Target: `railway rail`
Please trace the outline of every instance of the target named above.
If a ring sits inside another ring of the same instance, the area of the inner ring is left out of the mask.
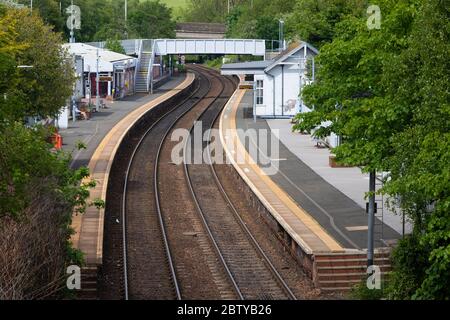
[[[111,197],[120,198],[120,210],[121,242],[117,231],[114,240],[118,243],[114,249],[121,252],[121,262],[117,253],[114,266],[122,275],[111,282],[122,287],[120,293],[124,299],[296,299],[294,295],[243,221],[218,178],[212,161],[202,164],[189,164],[185,161],[182,167],[171,163],[173,149],[179,142],[170,138],[176,129],[187,129],[190,137],[184,140],[182,153],[184,161],[188,155],[188,143],[192,143],[194,121],[202,121],[204,133],[213,127],[221,111],[237,86],[232,79],[219,76],[215,71],[199,66],[191,66],[191,70],[196,73],[197,83],[192,93],[183,100],[152,121],[139,137],[132,137],[133,147],[129,156],[122,155],[123,171],[122,189],[116,188]],[[196,145],[189,150],[202,153],[206,147],[206,154],[210,157],[209,143],[204,143],[200,151]]]

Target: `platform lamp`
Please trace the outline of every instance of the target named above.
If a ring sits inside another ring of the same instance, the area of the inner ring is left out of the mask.
[[[375,211],[375,202],[376,180],[376,170],[371,170],[369,174],[369,191],[368,216],[368,239],[367,258],[367,262],[368,268],[374,264],[374,233]]]
[[[280,19],[279,22],[279,50],[280,52],[284,50],[284,21]]]
[[[99,50],[97,47],[96,54],[96,109],[98,112],[100,104],[99,91],[99,54]]]
[[[124,14],[125,30],[125,38],[128,39],[127,21],[128,6],[127,1],[128,0],[125,0],[124,7]]]

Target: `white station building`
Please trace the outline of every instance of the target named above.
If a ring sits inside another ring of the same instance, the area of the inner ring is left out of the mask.
[[[111,99],[120,98],[134,93],[135,71],[137,59],[136,58],[104,49],[99,49],[93,46],[82,43],[70,43],[62,45],[67,49],[70,54],[82,57],[84,64],[84,97],[93,97],[97,96],[96,87],[96,73],[99,72],[99,97],[106,97]]]
[[[310,109],[302,103],[300,96],[303,87],[308,84],[314,81],[314,57],[318,54],[318,50],[306,42],[297,43],[291,44],[288,49],[282,52],[275,58],[271,60],[257,61],[240,63],[224,64],[221,69],[221,75],[235,75],[244,76],[248,83],[252,85],[254,90],[254,114],[259,117],[268,118],[289,118],[294,116],[300,112],[308,112]],[[307,68],[310,68],[311,77],[308,77]]]

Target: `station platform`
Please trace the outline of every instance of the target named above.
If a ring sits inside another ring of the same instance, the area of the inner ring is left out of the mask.
[[[267,165],[267,160],[263,166],[259,161],[255,166],[255,178],[263,180],[270,190],[287,198],[286,206],[295,205],[299,210],[304,212],[303,217],[307,219],[310,232],[298,234],[307,243],[309,238],[316,236],[322,241],[311,241],[310,247],[311,251],[324,251],[328,247],[332,251],[341,250],[345,248],[361,250],[367,248],[367,214],[361,206],[323,178],[312,169],[295,154],[281,141],[279,137],[275,137],[279,146],[278,159],[270,159],[276,163],[277,170],[274,174],[267,175],[262,171]],[[249,152],[251,145],[242,133],[252,129],[258,132],[262,130],[275,134],[265,119],[257,119],[255,122],[251,112],[251,107],[253,103],[253,96],[251,91],[239,90],[233,108],[225,110],[228,119],[224,119],[223,127],[241,129],[239,136],[240,144],[245,147],[240,151]],[[376,239],[376,247],[383,247],[399,238],[400,234],[388,225],[383,224],[383,239]],[[270,203],[278,200],[267,194]],[[258,185],[259,181],[253,181],[254,185]],[[248,171],[247,176],[251,175],[253,171]],[[338,172],[341,168],[333,169]],[[360,190],[363,198],[364,191]],[[323,246],[323,241],[328,245]]]
[[[64,146],[67,150],[75,152],[72,164],[73,168],[83,165],[87,165],[90,171],[90,179],[96,180],[96,185],[90,192],[89,203],[96,199],[106,200],[106,196],[109,174],[117,149],[130,128],[144,115],[150,110],[181,92],[193,84],[195,76],[189,72],[186,76],[180,77],[165,83],[154,95],[136,95],[115,103],[111,109],[102,110],[91,120],[77,122],[78,127],[74,127],[62,132],[66,145]],[[84,254],[86,265],[89,267],[101,265],[103,256],[103,241],[104,209],[89,206],[83,215],[73,215],[72,226],[75,232],[71,239],[74,247],[80,249]],[[87,145],[87,149],[78,152],[73,149],[79,139]]]
[[[369,190],[369,174],[361,172],[361,168],[357,167],[344,167],[334,168],[330,166],[330,157],[332,153],[330,149],[326,147],[318,146],[317,141],[309,134],[304,134],[292,130],[292,124],[290,119],[265,119],[271,131],[277,130],[279,139],[287,149],[327,182],[358,204],[362,209],[366,208],[367,200],[365,195]],[[390,198],[383,195],[383,201],[378,203],[378,215],[381,219],[381,214],[384,223],[400,234],[408,234],[412,232],[412,225],[407,217],[403,221],[403,215],[398,212],[394,212],[393,208],[389,206]],[[377,190],[383,185],[380,183],[376,185]],[[377,196],[377,200],[381,200],[381,196]]]
[[[324,290],[349,290],[364,277],[367,265],[367,213],[360,205],[320,176],[280,141],[279,132],[271,129],[266,119],[254,119],[252,113],[253,96],[251,90],[239,89],[235,93],[222,113],[220,120],[220,138],[228,159],[240,176],[278,224],[274,231],[278,233],[282,230],[281,237],[318,287]],[[391,269],[389,259],[390,245],[401,235],[388,225],[383,224],[383,236],[375,234],[375,263],[384,272]],[[278,152],[275,157],[260,150],[255,159],[255,148],[259,150],[261,139],[265,139],[264,132],[268,132],[267,145],[273,140],[278,146]],[[267,159],[261,159],[261,153],[265,153]],[[383,222],[377,220],[378,226]],[[251,131],[256,132],[252,136]]]
[[[178,87],[185,79],[185,74],[180,74],[160,86],[152,95],[136,93],[135,95],[129,96],[121,100],[114,101],[113,103],[107,103],[107,109],[102,109],[98,112],[93,114],[90,120],[78,120],[75,122],[70,121],[68,129],[61,129],[60,133],[63,138],[63,150],[72,153],[72,159],[71,167],[75,169],[83,166],[87,166],[96,149],[106,135],[117,123],[131,112],[143,105],[156,99],[172,89]],[[77,145],[79,141],[86,145],[86,149],[77,150]]]

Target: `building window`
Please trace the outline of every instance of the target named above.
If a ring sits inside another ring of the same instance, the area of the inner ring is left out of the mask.
[[[258,105],[262,105],[263,103],[263,80],[257,80],[256,83],[256,104]]]

